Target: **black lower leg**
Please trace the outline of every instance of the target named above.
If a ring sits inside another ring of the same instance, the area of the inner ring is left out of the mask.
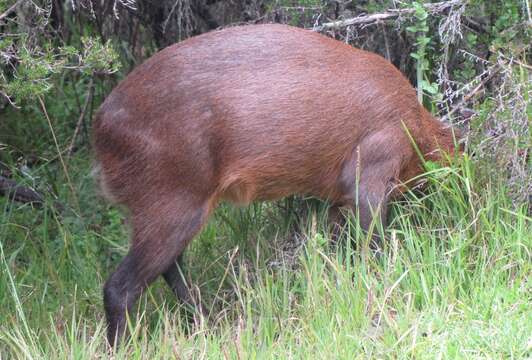
[[[108,331],[107,335],[110,345],[114,345],[117,340],[124,335],[126,328],[126,318],[127,314],[131,309],[145,286],[145,282],[138,276],[136,260],[134,254],[128,254],[119,266],[117,270],[113,273],[104,286],[104,303],[108,327]]]
[[[183,255],[181,254],[177,259],[163,274],[165,280],[178,299],[183,303],[195,308],[204,315],[206,315],[204,308],[199,300],[196,300],[191,289],[188,284],[184,276],[183,269]]]
[[[104,302],[108,323],[108,340],[112,346],[116,342],[117,336],[121,337],[126,329],[126,316],[133,306],[145,287],[162,274],[169,271],[166,277],[174,284],[173,288],[177,295],[186,299],[188,290],[174,261],[181,254],[188,243],[199,231],[207,216],[209,201],[200,201],[187,193],[179,193],[174,197],[159,197],[160,201],[151,202],[143,205],[139,203],[137,211],[132,211],[131,221],[133,226],[131,245],[130,251],[119,266],[106,283],[104,289]]]

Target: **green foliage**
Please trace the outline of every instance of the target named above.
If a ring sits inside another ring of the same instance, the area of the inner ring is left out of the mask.
[[[99,38],[86,37],[82,37],[81,42],[83,46],[83,53],[76,53],[74,52],[71,54],[79,59],[77,67],[80,68],[83,73],[88,74],[98,73],[99,74],[110,74],[116,72],[120,69],[120,63],[118,60],[118,54],[113,48],[110,40],[103,44]]]
[[[26,98],[37,97],[49,91],[51,87],[48,77],[62,62],[51,62],[49,56],[44,55],[39,57],[32,56],[28,49],[23,47],[19,53],[19,60],[18,71],[14,76],[12,81],[7,81],[4,83],[0,84],[0,89],[8,95],[13,97],[17,100],[21,100]]]
[[[525,18],[525,14],[521,13],[524,5],[522,1],[493,1],[488,6],[488,11],[494,15],[495,21],[492,25],[491,33],[494,38],[492,45],[496,48],[506,48],[510,42],[514,42],[517,37],[521,37],[523,40],[523,32],[530,34],[531,33],[530,26],[520,26],[520,24]]]
[[[414,34],[416,38],[415,44],[416,46],[416,51],[410,54],[416,61],[416,73],[417,83],[418,99],[420,103],[423,103],[423,94],[425,92],[433,96],[439,95],[438,85],[429,81],[426,73],[429,69],[430,64],[427,57],[427,48],[432,39],[427,34],[429,30],[428,23],[428,13],[422,2],[417,1],[410,4],[414,7],[415,11],[414,15],[415,21],[413,25],[406,28],[407,31]]]
[[[492,1],[474,0],[467,8],[466,15],[473,17],[481,17],[485,19],[481,32],[476,32],[470,31],[466,33],[460,45],[464,50],[473,54],[490,52],[493,58],[485,60],[495,60],[499,51],[511,57],[516,56],[519,58],[523,58],[524,62],[528,62],[530,58],[530,40],[532,37],[532,28],[528,23],[526,9],[526,2],[522,0],[502,1]],[[458,80],[465,82],[475,77],[475,67],[478,60],[465,57],[463,64],[455,70],[455,75]]]
[[[17,46],[16,56],[18,64],[11,76],[2,76],[0,84],[0,90],[17,102],[34,99],[49,92],[57,82],[57,76],[61,75],[66,71],[78,71],[85,75],[100,74],[110,74],[118,71],[120,66],[117,53],[113,48],[110,41],[103,43],[97,38],[83,37],[81,41],[81,50],[77,50],[74,46],[55,47],[49,42],[40,47]],[[14,40],[5,40],[0,46],[0,51],[4,48],[15,48]],[[24,37],[18,40],[23,42],[28,41]]]

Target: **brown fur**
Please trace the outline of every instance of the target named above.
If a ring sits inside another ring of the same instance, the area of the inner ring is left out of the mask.
[[[374,209],[380,208],[381,221],[385,221],[386,203],[395,185],[421,173],[421,165],[402,124],[407,127],[422,152],[434,161],[440,159],[437,150],[453,151],[452,135],[418,103],[414,89],[398,70],[380,56],[360,50],[313,32],[281,25],[259,25],[231,28],[198,36],[162,50],[136,69],[112,91],[101,107],[94,122],[94,146],[104,188],[114,201],[129,208],[133,231],[130,253],[106,284],[105,299],[111,343],[123,330],[125,313],[145,286],[160,274],[175,273],[175,261],[221,199],[244,205],[256,200],[271,200],[294,194],[307,194],[330,200],[334,206],[353,208],[358,202],[360,223],[368,229]],[[176,290],[177,295],[187,301],[193,301],[186,290]],[[174,277],[173,289],[184,288],[181,278]]]

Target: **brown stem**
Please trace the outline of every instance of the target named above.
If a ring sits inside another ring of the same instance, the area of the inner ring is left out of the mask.
[[[44,200],[43,196],[39,193],[29,187],[20,185],[16,181],[12,180],[0,175],[0,195],[7,196],[12,199],[19,202],[36,204],[41,205],[43,204]]]
[[[76,139],[78,135],[83,124],[88,107],[92,100],[93,94],[94,93],[93,78],[91,76],[89,84],[88,94],[86,98],[82,109],[73,135],[66,154],[67,157],[70,157],[73,151]]]

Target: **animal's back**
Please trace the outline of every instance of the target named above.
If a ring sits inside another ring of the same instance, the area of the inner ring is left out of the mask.
[[[231,28],[202,35],[164,49],[138,67],[111,93],[102,106],[95,125],[96,151],[102,163],[102,169],[112,193],[127,192],[123,177],[125,173],[150,180],[149,174],[153,171],[166,180],[165,185],[175,187],[184,186],[199,192],[219,191],[232,200],[245,203],[255,199],[278,198],[292,193],[303,192],[321,195],[331,191],[345,156],[365,137],[387,128],[402,134],[401,121],[408,123],[419,121],[423,110],[419,105],[408,81],[390,64],[381,57],[349,46],[310,31],[279,25],[263,25]],[[138,165],[129,164],[134,158]]]

